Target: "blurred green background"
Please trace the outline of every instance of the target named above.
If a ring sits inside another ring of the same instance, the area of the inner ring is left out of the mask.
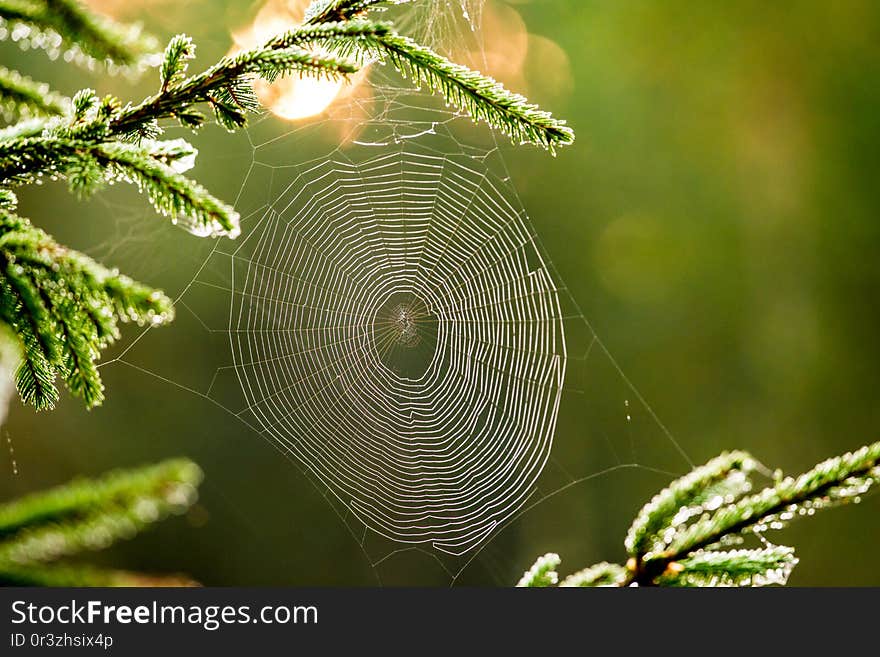
[[[573,125],[579,141],[554,159],[530,147],[505,151],[510,174],[559,274],[620,367],[692,461],[703,462],[726,448],[746,448],[769,466],[797,472],[821,459],[878,439],[880,372],[880,257],[880,5],[872,0],[706,3],[659,1],[536,0],[494,4],[498,14],[515,9],[534,38],[530,62],[510,80]],[[0,500],[84,475],[184,454],[199,462],[207,473],[199,508],[99,557],[106,563],[139,570],[182,571],[210,585],[448,585],[451,576],[427,554],[409,551],[381,560],[393,546],[360,542],[298,467],[232,418],[223,408],[180,387],[205,389],[216,367],[229,363],[224,337],[204,328],[222,326],[223,298],[213,307],[181,308],[172,327],[148,333],[120,361],[103,367],[109,401],[91,413],[66,396],[56,411],[38,415],[14,402],[5,428],[20,471],[13,476],[11,458],[0,450]],[[604,355],[571,365],[572,389],[563,399],[556,449],[537,498],[556,492],[514,522],[478,554],[454,582],[481,585],[512,584],[539,553],[559,551],[566,571],[601,560],[621,560],[624,531],[641,504],[670,478],[688,464]],[[133,189],[116,188],[80,204],[59,184],[23,191],[20,211],[61,240],[175,296],[191,281],[212,245],[162,223]],[[875,556],[880,544],[878,501],[871,499],[797,523],[778,539],[797,548],[801,562],[791,582],[800,585],[880,585]],[[163,39],[182,30],[196,38],[202,66],[228,51],[231,31],[250,21],[259,4],[213,0],[118,2],[107,0],[97,4],[124,19],[138,18]],[[3,64],[50,82],[68,95],[84,85],[135,100],[153,91],[153,76],[134,82],[53,64],[43,55],[2,43]],[[210,128],[193,140],[203,153],[193,174],[208,188],[231,201],[253,156],[248,137]],[[259,130],[283,134],[291,125],[270,118]],[[308,154],[291,149],[290,158],[314,158],[331,146],[327,142]],[[140,333],[132,326],[109,362]],[[560,491],[559,487],[588,475],[598,475]],[[464,561],[443,564],[457,572]],[[132,363],[168,380],[142,373]]]

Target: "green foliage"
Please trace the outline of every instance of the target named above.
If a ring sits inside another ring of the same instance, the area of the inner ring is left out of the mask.
[[[107,179],[116,179],[135,183],[142,193],[146,194],[155,209],[163,215],[172,217],[173,221],[185,220],[188,231],[201,236],[227,235],[231,237],[237,236],[239,215],[233,208],[215,198],[200,185],[176,172],[173,166],[162,162],[152,153],[150,148],[128,144],[113,142],[101,144],[92,155]],[[167,151],[166,147],[160,144],[159,151]]]
[[[425,85],[432,91],[439,91],[449,103],[466,112],[476,121],[483,120],[492,127],[503,132],[515,142],[537,144],[553,152],[556,147],[570,145],[574,140],[574,132],[561,121],[530,103],[523,96],[510,92],[493,79],[455,63],[406,37],[394,34],[389,34],[378,39],[378,48],[374,51],[377,58],[388,60],[403,74],[418,85]]]
[[[741,498],[697,519],[694,523],[679,527],[669,539],[664,550],[648,556],[649,563],[656,560],[676,560],[687,552],[712,546],[728,536],[750,533],[760,534],[772,529],[780,529],[797,516],[810,515],[820,509],[860,499],[880,478],[880,443],[875,443],[851,453],[826,460],[798,477],[787,477],[755,494]],[[635,553],[637,557],[646,556]]]
[[[49,116],[65,114],[68,108],[69,100],[58,94],[52,92],[46,84],[37,82],[16,72],[0,66],[0,108],[8,117],[25,116]]]
[[[117,272],[108,270],[83,255],[60,246],[48,235],[13,213],[14,205],[7,192],[7,202],[0,210],[0,317],[13,331],[20,341],[23,359],[16,373],[16,383],[23,401],[39,409],[52,408],[58,398],[56,378],[64,380],[71,392],[92,408],[103,400],[103,385],[95,363],[101,349],[119,337],[118,323],[131,321],[156,325],[168,322],[174,316],[170,300],[159,292],[139,284]]]
[[[135,184],[159,213],[179,222],[196,235],[236,235],[238,231],[238,214],[229,206],[214,197],[198,184],[181,175],[194,159],[195,150],[184,141],[162,142],[143,140],[138,144],[102,139],[108,135],[115,102],[112,98],[101,102],[89,91],[78,93],[73,102],[74,109],[71,120],[46,129],[41,136],[7,139],[0,151],[0,177],[5,179],[7,185],[18,185],[36,182],[44,174],[67,179],[71,190],[81,197],[89,196],[109,182],[123,181]]]
[[[128,106],[115,113],[110,123],[111,135],[147,136],[160,134],[156,121],[166,118],[175,118],[186,127],[199,128],[206,118],[192,106],[206,102],[213,110],[218,122],[230,131],[246,126],[246,113],[258,111],[259,104],[251,86],[252,78],[257,77],[270,80],[293,73],[322,77],[345,76],[357,70],[356,64],[343,58],[314,53],[276,40],[276,45],[254,49],[222,58],[219,62],[202,73],[188,78],[183,77],[188,61],[194,58],[195,49],[188,37],[180,35],[172,40],[166,50],[160,70],[161,87],[158,93],[135,106]]]
[[[426,47],[390,29],[358,44],[340,43],[343,52],[347,54],[351,45],[362,45],[368,59],[389,62],[416,85],[441,93],[447,102],[466,112],[476,121],[481,120],[503,132],[515,142],[539,145],[551,151],[574,142],[574,132],[562,121],[532,104],[524,97],[509,91],[494,79],[455,63]],[[311,5],[306,15],[306,23],[314,25],[349,20],[361,16],[369,10],[394,4],[407,4],[409,0],[319,0]]]
[[[89,566],[59,563],[58,560],[78,555],[85,551],[104,549],[120,539],[130,538],[169,515],[182,513],[195,502],[202,474],[197,465],[183,458],[136,469],[113,472],[99,479],[83,479],[0,506],[0,584],[68,586],[129,586],[166,584],[177,585],[190,583],[185,577],[157,578],[129,572],[99,569]]]
[[[535,588],[553,586],[558,583],[558,575],[556,569],[562,561],[556,553],[549,553],[538,558],[534,565],[527,571],[523,575],[517,585],[518,587]]]
[[[411,0],[314,0],[307,9],[305,15],[305,22],[313,24],[326,23],[349,20],[375,8],[409,3]]]
[[[143,33],[138,26],[123,26],[87,10],[78,0],[0,0],[0,24],[12,38],[18,41],[26,40],[32,47],[45,49],[56,57],[63,47],[69,55],[64,59],[85,62],[95,60],[116,66],[130,67],[142,64],[147,56],[156,50],[156,40]]]
[[[347,56],[353,55],[357,49],[356,46],[366,43],[375,45],[378,39],[391,33],[393,29],[390,23],[359,18],[342,22],[330,22],[313,24],[307,23],[297,28],[281,33],[264,44],[266,48],[274,49],[295,47],[331,46],[341,51],[345,50]]]
[[[826,460],[800,476],[780,478],[757,493],[750,494],[756,461],[743,451],[724,454],[670,484],[641,509],[627,535],[625,544],[629,558],[625,567],[606,563],[599,564],[566,578],[559,586],[760,586],[786,583],[791,572],[798,562],[793,548],[769,544],[763,536],[769,531],[782,529],[794,518],[812,515],[818,510],[846,503],[856,503],[880,481],[880,443],[874,443],[856,451]],[[518,586],[547,586],[555,583],[559,557],[545,554],[525,575]],[[761,539],[762,547],[729,549],[744,542],[751,535]]]
[[[626,578],[626,569],[617,564],[602,562],[573,574],[565,578],[558,586],[567,588],[582,587],[617,586]]]
[[[685,513],[695,512],[706,502],[725,498],[736,493],[741,487],[748,486],[747,474],[754,468],[754,463],[748,455],[742,452],[734,452],[721,455],[703,466],[696,468],[689,474],[674,482],[658,494],[642,509],[631,527],[625,540],[625,546],[630,554],[644,554],[650,551],[661,538],[658,534],[662,529],[677,522],[675,516],[685,509]],[[720,491],[719,487],[727,483],[731,490]]]
[[[121,570],[91,567],[86,565],[66,566],[54,566],[42,564],[38,566],[24,567],[10,566],[0,574],[0,579],[5,585],[20,586],[64,587],[181,587],[198,586],[197,582],[184,575],[153,575]]]
[[[194,59],[196,47],[191,38],[183,34],[179,34],[172,38],[166,48],[160,70],[161,89],[164,93],[170,85],[175,85],[184,79],[188,66],[189,61]]]
[[[722,551],[706,551],[698,552],[670,564],[664,572],[657,577],[655,583],[661,586],[676,587],[761,586],[772,584],[784,584],[798,561],[794,554],[794,549],[786,546],[771,546],[761,549]]]

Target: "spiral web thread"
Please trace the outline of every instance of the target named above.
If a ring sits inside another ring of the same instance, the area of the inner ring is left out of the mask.
[[[555,287],[522,217],[487,174],[459,158],[433,154],[414,142],[377,154],[368,148],[364,162],[331,158],[298,175],[232,256],[234,296],[230,324],[232,352],[248,405],[259,426],[326,481],[368,527],[396,541],[429,544],[445,552],[462,553],[478,542],[527,497],[549,454],[563,382],[566,357],[561,308]],[[414,339],[433,348],[413,356]]]
[[[236,242],[215,241],[177,298],[179,311],[191,314],[210,335],[224,337],[227,363],[218,366],[206,387],[163,375],[133,353],[150,328],[105,365],[123,364],[204,399],[265,439],[299,466],[344,524],[381,582],[380,571],[397,555],[414,550],[436,560],[454,583],[475,560],[492,563],[492,541],[514,522],[543,503],[583,484],[627,468],[674,475],[691,461],[619,367],[559,277],[523,207],[506,167],[503,144],[488,131],[378,68],[370,72],[368,99],[356,94],[323,117],[279,131],[279,122],[267,115],[247,132],[251,161],[234,203],[243,215],[243,234]],[[471,22],[433,11],[414,19],[413,27],[431,25],[422,38],[436,47],[448,41],[474,39],[480,1],[450,0],[456,12],[467,1]],[[211,293],[228,296],[225,327],[200,305],[200,297]],[[561,456],[551,449],[560,412],[578,429],[566,434]],[[119,231],[128,245],[151,243],[126,227],[150,225],[142,219],[120,220]],[[568,457],[594,450],[603,454],[572,471]],[[302,161],[301,152],[316,152],[331,141],[340,144],[318,158]],[[234,375],[236,394],[223,388],[226,375]],[[613,399],[613,409],[591,399],[594,395]],[[509,566],[497,580],[509,582]]]

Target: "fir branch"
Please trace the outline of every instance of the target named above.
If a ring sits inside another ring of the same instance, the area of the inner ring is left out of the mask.
[[[267,42],[263,47],[271,49],[281,49],[295,46],[304,47],[319,45],[359,44],[364,41],[375,44],[378,38],[392,33],[393,29],[390,23],[363,19],[358,19],[349,21],[335,22],[324,22],[316,24],[307,23],[302,26],[281,33]]]
[[[127,106],[113,118],[110,124],[111,133],[117,135],[135,133],[157,121],[166,118],[177,118],[184,125],[195,129],[203,123],[204,117],[192,107],[200,103],[208,103],[214,110],[223,125],[231,130],[245,125],[245,112],[255,110],[253,102],[241,102],[235,93],[236,85],[248,84],[253,76],[272,80],[280,76],[296,73],[332,77],[345,76],[358,70],[355,63],[337,56],[316,54],[297,47],[279,48],[258,48],[224,58],[204,72],[183,80],[163,82],[160,92],[135,106]],[[178,53],[181,41],[176,39],[166,48],[164,69],[166,74],[173,70],[180,74]]]
[[[8,139],[0,150],[0,183],[19,185],[33,182],[43,175],[68,179],[71,190],[81,197],[89,196],[108,182],[123,181],[135,184],[161,215],[170,217],[173,223],[179,223],[191,233],[201,236],[236,236],[239,232],[239,215],[234,209],[210,194],[205,188],[178,173],[191,166],[196,151],[181,145],[187,142],[176,141],[164,146],[152,141],[139,145],[113,141],[92,142],[63,136]]]
[[[433,92],[440,92],[447,101],[468,114],[476,121],[482,120],[493,128],[500,130],[515,142],[536,144],[554,152],[557,147],[573,144],[574,132],[565,123],[528,101],[525,97],[509,91],[494,79],[456,63],[406,37],[389,30],[388,34],[376,35],[376,39],[360,44],[372,57],[381,61],[390,61],[398,71],[418,86],[424,85]],[[409,0],[316,0],[306,11],[306,26],[350,20],[376,7],[408,3]]]
[[[171,513],[187,506],[186,499],[170,499],[154,494],[116,504],[112,507],[55,525],[49,525],[24,530],[0,543],[0,573],[7,567],[14,567],[31,564],[49,562],[79,554],[83,552],[105,549],[120,540],[132,538],[150,525],[163,519]]]
[[[67,113],[70,101],[62,96],[50,90],[47,84],[37,82],[16,72],[0,66],[0,106],[8,116],[26,117],[35,116],[59,116]]]
[[[20,305],[3,309],[3,320],[18,335],[22,349],[22,360],[14,374],[15,385],[23,402],[39,411],[52,409],[60,397],[55,382],[57,373],[56,365],[47,358],[29,323],[19,320]],[[8,284],[2,285],[2,302],[16,304],[15,297],[9,290]]]
[[[81,61],[95,60],[125,67],[135,66],[144,63],[146,57],[156,50],[156,42],[152,37],[143,34],[139,26],[124,26],[90,11],[76,0],[0,0],[0,25],[15,39],[27,39],[31,45],[56,53],[61,46],[67,46],[70,59]],[[25,30],[17,30],[18,25],[25,26]]]
[[[160,70],[161,92],[166,92],[169,86],[180,83],[183,79],[188,67],[188,62],[194,59],[196,47],[191,38],[184,34],[178,34],[171,39],[165,50]]]
[[[798,515],[805,515],[811,511],[857,500],[880,481],[880,441],[848,454],[826,460],[798,477],[788,477],[761,491],[722,508],[678,532],[665,551],[651,561],[669,562],[678,560],[685,554],[717,543],[726,536],[777,529]]]
[[[0,150],[0,184],[8,186],[32,183],[37,182],[37,176],[46,173],[53,175],[62,171],[73,162],[80,158],[81,150],[91,148],[89,143],[71,139],[35,137],[15,137],[4,141]]]
[[[201,472],[197,465],[186,459],[176,459],[153,465],[130,470],[119,470],[108,473],[97,479],[82,478],[43,492],[31,495],[0,506],[0,537],[40,525],[63,522],[67,519],[94,514],[102,509],[132,500],[160,494],[167,497],[180,485],[197,486],[201,480]]]
[[[791,547],[770,545],[765,539],[763,548],[727,550],[727,546],[740,542],[749,534],[761,535],[770,529],[780,529],[796,517],[811,515],[818,510],[850,502],[857,503],[880,482],[880,446],[880,441],[844,455],[826,460],[800,476],[781,479],[756,494],[748,495],[750,485],[748,479],[757,462],[743,451],[724,454],[672,483],[643,507],[627,535],[626,547],[630,557],[625,566],[601,563],[566,578],[560,586],[761,586],[786,583],[791,572],[798,562]],[[520,585],[548,586],[555,582],[559,557],[548,553],[522,578]]]
[[[448,102],[470,115],[476,121],[483,121],[507,135],[514,142],[535,144],[554,152],[557,147],[569,145],[574,142],[574,133],[565,123],[528,101],[525,97],[507,90],[503,85],[491,78],[451,61],[407,37],[392,33],[378,38],[378,46],[371,52],[377,59],[389,61],[406,77],[418,86],[424,85],[433,92],[440,92]]]
[[[0,142],[11,140],[19,138],[38,136],[42,133],[46,126],[46,121],[42,118],[29,118],[17,122],[0,130]],[[1,149],[3,144],[0,144]]]
[[[193,57],[192,42],[182,35],[173,39],[166,50],[161,76],[162,86],[159,93],[136,106],[127,108],[110,124],[113,134],[134,132],[163,118],[175,117],[189,127],[198,127],[204,119],[191,108],[201,102],[211,103],[220,123],[231,130],[245,125],[245,113],[255,108],[229,101],[236,97],[228,92],[238,86],[241,91],[249,90],[248,75],[255,74],[271,80],[274,76],[296,70],[301,73],[343,75],[355,72],[360,66],[349,58],[357,52],[372,58],[390,61],[402,74],[418,84],[442,93],[446,100],[472,116],[507,134],[513,140],[541,145],[550,150],[573,143],[574,132],[561,121],[527,101],[523,96],[510,92],[493,79],[454,63],[410,39],[396,34],[387,23],[365,20],[348,20],[376,3],[361,3],[357,12],[346,2],[332,11],[320,13],[304,25],[273,38],[262,47],[223,60],[203,74],[182,81],[182,64]],[[336,49],[344,58],[337,59],[304,47],[319,45]],[[269,63],[261,66],[255,63],[261,60]]]
[[[304,24],[315,24],[345,21],[361,15],[372,9],[408,3],[412,0],[314,0],[305,11]]]
[[[560,565],[561,559],[557,554],[549,553],[538,558],[535,563],[529,570],[525,572],[520,580],[517,584],[517,587],[532,588],[554,586],[558,583],[558,574],[555,569]]]
[[[173,167],[157,159],[150,151],[138,146],[115,142],[106,142],[96,146],[93,152],[97,163],[112,177],[134,183],[142,193],[146,194],[155,209],[162,215],[171,217],[173,223],[180,223],[190,232],[199,236],[227,236],[234,239],[240,232],[238,213],[231,207],[210,194],[205,188],[175,171]]]
[[[161,141],[143,141],[139,144],[149,156],[169,166],[178,174],[184,173],[194,167],[198,152],[190,143],[183,139],[174,139]]]
[[[22,362],[16,373],[16,384],[23,401],[39,410],[52,408],[59,398],[55,380],[60,376],[74,395],[82,398],[89,408],[103,401],[103,386],[96,365],[101,349],[119,337],[118,323],[132,321],[157,325],[170,321],[173,316],[170,300],[160,292],[139,284],[94,262],[85,256],[60,246],[46,234],[6,209],[0,209],[0,319],[9,326],[18,338],[22,351]]]
[[[189,460],[179,459],[141,468],[117,471],[95,480],[84,479],[0,506],[0,582],[16,584],[66,586],[119,586],[190,585],[193,581],[183,577],[155,577],[122,571],[103,570],[81,565],[56,565],[51,562],[89,550],[103,549],[121,538],[129,538],[170,514],[183,512],[194,503],[202,475],[201,470]]]
[[[597,587],[618,586],[626,579],[626,569],[620,565],[603,562],[573,574],[565,578],[558,586],[565,588],[580,587]]]
[[[130,571],[98,568],[86,565],[40,565],[26,567],[4,566],[0,574],[0,586],[77,587],[192,587],[200,585],[186,575],[156,575],[139,573]]]
[[[754,467],[754,463],[750,456],[742,452],[724,453],[703,466],[696,468],[689,474],[674,482],[655,496],[649,503],[642,508],[628,532],[625,542],[626,549],[631,556],[640,558],[653,547],[659,531],[672,525],[674,517],[684,508],[693,506],[701,493],[736,474],[741,475],[749,473]]]
[[[655,581],[656,585],[671,587],[765,586],[769,584],[784,585],[798,561],[792,548],[783,546],[771,546],[764,549],[724,551],[700,551],[679,561],[670,562],[665,570]]]

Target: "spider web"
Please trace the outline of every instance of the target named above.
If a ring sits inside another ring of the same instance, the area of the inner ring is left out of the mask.
[[[104,367],[127,366],[208,401],[291,460],[312,483],[355,540],[378,579],[400,554],[416,552],[436,561],[454,584],[477,558],[491,571],[496,541],[507,528],[548,501],[618,470],[629,469],[677,473],[691,461],[611,356],[557,272],[518,195],[505,160],[505,141],[426,94],[412,89],[384,67],[374,67],[360,86],[317,119],[286,125],[267,114],[246,132],[250,160],[234,201],[242,216],[242,237],[213,242],[176,298],[179,313],[189,313],[218,346],[215,367],[206,386],[163,374],[136,347],[151,340],[148,328]],[[452,0],[419,4],[400,27],[446,53],[478,53],[469,64],[480,69],[478,38],[482,1]],[[147,242],[119,207],[117,235],[91,252],[105,259],[119,243]],[[492,575],[500,583],[512,582],[516,569]],[[301,152],[322,154],[304,161]]]

